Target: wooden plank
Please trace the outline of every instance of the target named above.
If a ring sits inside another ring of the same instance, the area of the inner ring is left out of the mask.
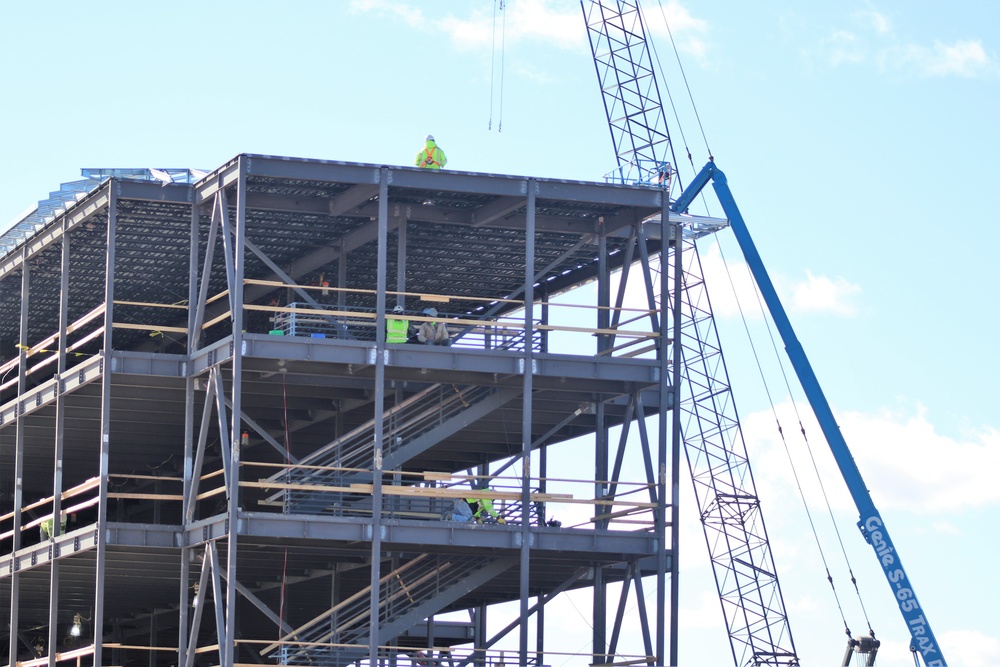
[[[383,486],[382,491],[384,495],[415,496],[425,496],[445,498],[487,498],[493,500],[521,500],[522,494],[518,491],[477,490],[454,488],[428,487],[398,486]],[[572,494],[533,493],[528,498],[537,501],[565,501],[573,498]],[[351,484],[350,490],[356,493],[372,493],[372,484]]]
[[[126,323],[113,323],[111,327],[118,329],[140,330],[155,331],[163,331],[175,333],[187,333],[187,328],[169,326],[149,325]]]
[[[108,493],[108,498],[121,499],[156,500],[183,500],[185,496],[178,494],[165,494],[143,493],[117,492],[119,493]]]

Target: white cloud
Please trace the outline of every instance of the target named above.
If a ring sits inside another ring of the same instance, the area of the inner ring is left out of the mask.
[[[956,630],[942,633],[939,637],[943,654],[948,656],[949,662],[967,667],[993,667],[997,665],[1000,654],[1000,639],[972,630]]]
[[[895,36],[889,17],[870,8],[852,13],[851,18],[859,28],[859,32],[838,29],[834,29],[822,43],[821,51],[832,66],[847,64],[855,65],[871,62],[878,66],[881,71],[898,71],[915,73],[922,76],[939,77],[956,76],[968,78],[996,74],[1000,68],[994,58],[989,55],[979,39],[968,39],[947,43],[936,40],[929,46],[902,41]]]
[[[735,317],[741,314],[749,320],[760,320],[763,301],[758,299],[752,277],[744,260],[727,257],[725,263],[718,244],[711,244],[701,255],[703,272],[709,291],[713,312],[718,317]],[[825,313],[848,317],[856,316],[858,309],[853,301],[862,288],[842,277],[818,276],[807,270],[805,280],[797,281],[780,276],[772,276],[775,287],[786,308],[793,312]]]
[[[855,12],[852,16],[856,21],[864,27],[872,29],[878,34],[883,35],[890,33],[892,29],[889,19],[883,14],[871,8]]]
[[[807,276],[804,282],[800,282],[789,286],[792,296],[790,308],[800,312],[826,312],[848,317],[852,317],[857,314],[857,308],[852,302],[852,298],[861,292],[861,287],[852,283],[841,277],[831,278],[824,276],[817,276],[807,270]]]
[[[883,60],[887,66],[903,68],[912,67],[924,75],[937,77],[956,76],[971,78],[985,74],[995,70],[996,64],[987,53],[979,40],[960,40],[948,45],[937,40],[930,48],[913,45],[908,45],[887,52]]]
[[[861,63],[865,58],[864,48],[856,34],[846,31],[836,30],[825,41],[828,52],[828,58],[832,66],[836,66],[845,63]]]
[[[1000,487],[994,483],[995,472],[1000,466],[1000,431],[990,427],[955,438],[938,433],[919,402],[893,410],[885,408],[873,413],[848,412],[835,414],[840,428],[862,475],[879,509],[902,509],[910,513],[938,515],[932,529],[941,534],[953,534],[957,529],[941,517],[972,508],[1000,505]],[[788,401],[776,406],[777,419],[783,426],[791,456],[810,503],[822,504],[809,454],[797,430],[800,417],[832,506],[836,509],[848,509],[853,505],[819,427],[807,404],[798,405],[798,413]],[[768,486],[768,497],[786,497],[798,494],[789,484],[790,476],[788,458],[775,424],[775,415],[767,411],[748,414],[741,420],[748,449],[754,452],[754,466],[760,484]]]
[[[499,48],[502,42],[508,48],[522,41],[544,42],[562,49],[587,49],[587,36],[579,3],[575,0],[507,0],[501,12],[499,4],[485,3],[463,16],[428,17],[416,5],[388,0],[351,0],[351,11],[368,12],[402,21],[415,28],[440,31],[447,35],[455,47],[461,50],[469,50]],[[677,0],[669,0],[662,8],[662,15],[657,9],[644,12],[649,33],[658,38],[667,38],[664,20],[668,21],[679,51],[703,58],[709,47],[703,36],[708,30],[708,22],[696,18]]]
[[[422,28],[426,26],[427,22],[420,9],[407,4],[390,0],[351,0],[350,11],[359,13],[372,12],[380,16],[386,16],[401,20],[412,27],[417,28]]]
[[[489,49],[493,47],[495,38],[497,49],[503,43],[509,46],[519,41],[532,40],[544,41],[562,48],[579,48],[585,45],[586,36],[578,3],[567,0],[520,0],[506,3],[502,11],[497,3],[495,17],[493,6],[486,3],[461,17],[453,15],[427,17],[416,5],[388,0],[352,0],[351,10],[357,12],[369,12],[403,21],[412,27],[445,33],[456,48],[462,50]]]
[[[709,48],[709,44],[702,36],[708,33],[709,25],[706,20],[695,18],[678,0],[669,0],[666,4],[658,7],[662,13],[655,8],[644,12],[648,32],[658,40],[665,40],[670,39],[666,29],[668,25],[679,52],[691,55],[700,60],[706,58]]]

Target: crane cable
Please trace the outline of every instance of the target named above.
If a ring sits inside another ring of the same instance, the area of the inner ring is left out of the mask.
[[[660,78],[663,82],[668,101],[672,110],[677,127],[683,141],[688,160],[695,174],[697,171],[694,167],[693,159],[688,144],[671,91],[656,49],[653,39],[647,39],[653,59],[656,61],[656,65],[659,70]],[[676,166],[677,161],[672,140],[669,143],[670,147],[671,157]],[[641,8],[637,2],[636,6],[640,15],[640,19],[644,25],[649,25],[645,19]],[[678,172],[678,185],[683,192],[684,185]],[[666,18],[664,13],[663,15],[664,23],[666,23]],[[667,26],[668,33],[669,35],[669,26]]]
[[[678,50],[669,27],[662,4],[662,0],[658,0],[658,5],[663,16],[665,25],[677,60],[678,66],[694,112],[710,161],[715,159],[709,146],[706,134],[702,123],[687,79],[686,74],[680,59]]]
[[[806,446],[815,475],[820,487],[830,521],[833,527],[850,576],[850,580],[854,588],[863,614],[871,636],[875,636],[855,575],[840,532],[832,511],[832,507],[828,497],[822,477],[819,471],[811,444],[796,403],[793,399],[792,404],[803,440]],[[792,395],[790,384],[782,360],[782,356],[778,350],[771,324],[769,320],[765,318],[768,332],[775,355],[778,360],[782,376],[788,395]],[[764,309],[759,290],[755,289],[755,293],[760,309]]]
[[[498,132],[502,132],[503,94],[505,39],[505,0],[499,0],[499,9],[501,13],[501,33],[500,66],[499,100],[499,115]],[[492,129],[494,101],[493,97],[496,86],[494,76],[496,56],[496,17],[498,0],[494,0],[491,48],[490,101],[490,116],[488,124],[488,130]]]
[[[662,2],[658,2],[661,16],[671,44],[672,49],[684,82],[688,97],[704,142],[709,161],[714,161],[714,157],[709,145],[706,134],[683,67],[678,49],[670,28]],[[650,38],[649,44],[666,91],[668,100],[683,142],[688,162],[692,170],[693,178],[699,171],[694,163],[692,154],[671,93],[654,41]],[[701,191],[700,196],[707,215],[709,214],[709,207],[705,194]],[[678,184],[682,192],[684,187],[678,171]],[[671,141],[671,154],[676,165],[677,163]],[[637,5],[641,14],[641,8]]]
[[[831,589],[847,635],[851,635],[826,557],[812,515],[805,498],[798,472],[791,456],[790,450],[777,414],[773,398],[762,368],[760,358],[750,333],[745,314],[738,298],[735,298],[742,322],[772,413],[774,417],[779,435],[792,471],[796,486],[805,511],[813,538],[820,555]],[[721,245],[717,243],[733,295],[736,297],[735,285]],[[787,377],[782,366],[782,374],[788,387]],[[760,303],[758,294],[758,304],[763,311],[763,307]]]
[[[792,469],[801,499],[805,508],[815,542],[819,550],[834,597],[848,636],[851,634],[819,539],[811,513],[806,502],[796,469],[792,461],[789,449],[768,388],[752,338],[750,338],[748,325],[742,307],[736,298],[737,305],[760,373],[785,451]],[[840,532],[834,519],[832,509],[805,429],[798,411],[797,405],[793,399],[792,403],[799,424],[799,428],[805,442],[816,477],[819,482],[823,497],[843,555],[870,634],[874,637],[874,633]],[[663,7],[662,0],[658,0],[659,9],[673,49],[686,91],[707,151],[709,161],[714,161],[713,155],[674,39]],[[697,170],[673,98],[653,41],[649,40],[650,47],[666,89],[667,97],[683,142],[688,161],[695,174]],[[791,396],[790,384],[778,351],[769,320],[765,317],[771,342],[789,395]],[[734,284],[720,244],[720,251],[734,297],[736,293]],[[755,289],[758,304],[763,312],[759,290]],[[707,213],[709,208],[703,191],[701,197]],[[671,152],[673,156],[673,146],[671,142]]]

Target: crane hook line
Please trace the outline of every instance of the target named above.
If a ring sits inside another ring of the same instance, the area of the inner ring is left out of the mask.
[[[506,23],[505,0],[500,0],[500,10],[502,14],[501,25],[501,55],[499,109],[498,132],[502,132],[503,103],[504,89],[504,73],[505,69],[504,65],[505,53],[505,27]]]
[[[495,44],[496,22],[496,12],[497,0],[494,0],[493,7],[492,35],[491,42],[491,63],[490,86],[490,108],[488,126],[488,131],[492,130],[492,125],[494,102],[493,96],[494,94],[494,86],[495,54],[496,48]]]

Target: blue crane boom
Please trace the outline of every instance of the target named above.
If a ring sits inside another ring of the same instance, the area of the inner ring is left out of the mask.
[[[710,160],[692,182],[671,206],[673,212],[684,212],[707,184],[711,181],[749,268],[759,288],[782,340],[791,363],[807,397],[860,515],[858,525],[866,540],[874,549],[912,639],[911,648],[919,652],[926,667],[948,667],[930,625],[918,601],[882,518],[874,503],[801,344],[797,338],[731,192],[725,174]]]

